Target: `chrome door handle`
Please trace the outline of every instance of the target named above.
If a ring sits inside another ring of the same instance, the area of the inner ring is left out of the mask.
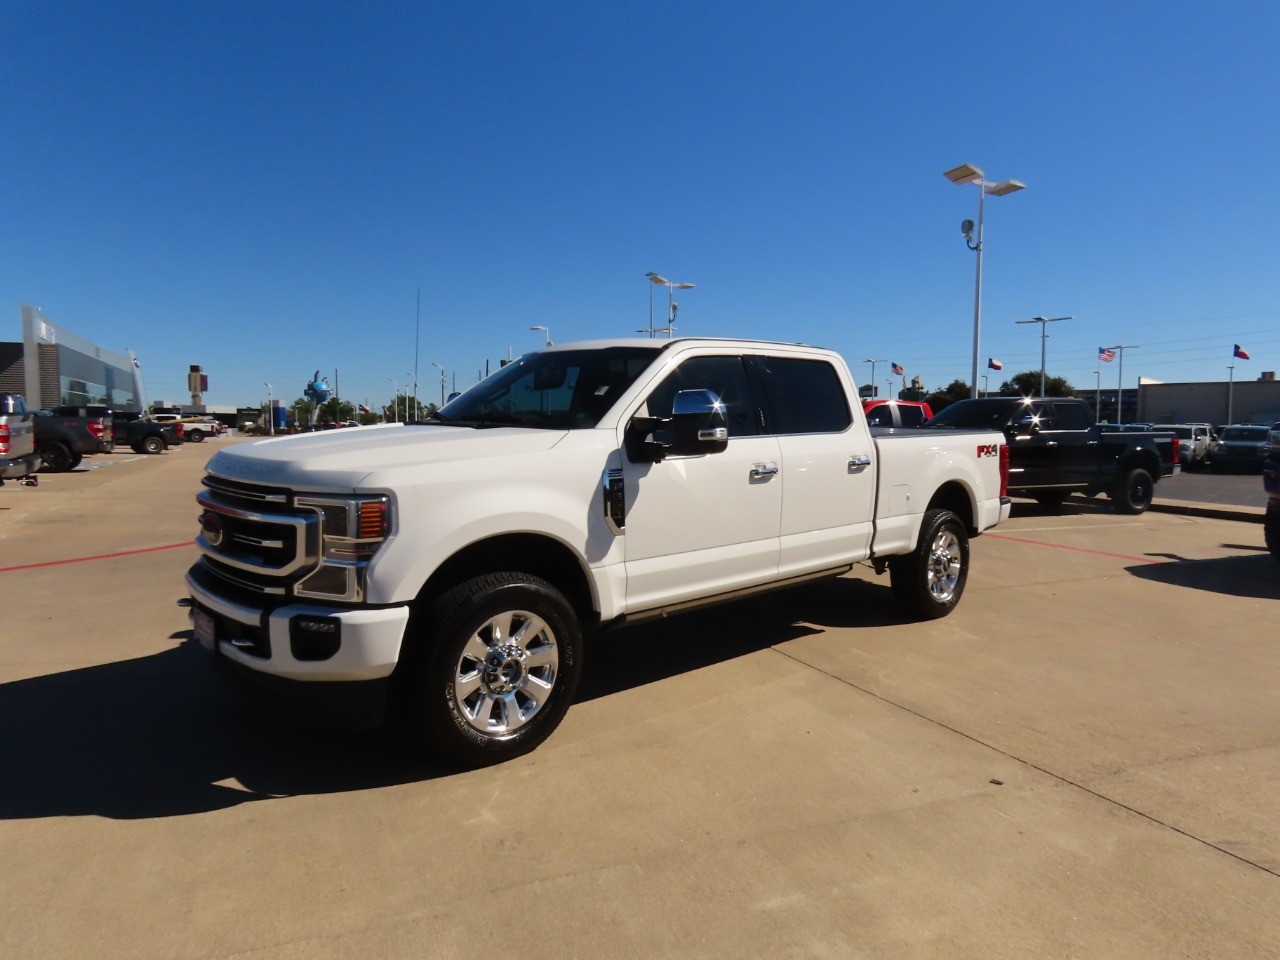
[[[1046,441],[1046,447],[1055,447],[1059,445],[1057,441]]]
[[[758,463],[752,465],[750,469],[750,479],[757,480],[766,478],[778,473],[779,469],[776,464],[768,463]]]
[[[871,458],[864,455],[857,455],[848,459],[848,468],[852,470],[855,469],[860,469],[871,465]]]

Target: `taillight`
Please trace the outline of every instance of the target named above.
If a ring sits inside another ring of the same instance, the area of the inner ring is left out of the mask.
[[[999,464],[999,469],[1000,481],[999,494],[1001,498],[1007,497],[1010,466],[1010,450],[1007,444],[1000,445]]]
[[[180,423],[175,424],[176,428],[176,435],[178,439],[182,439],[184,436],[184,426]]]
[[[0,425],[0,455],[9,453],[11,431],[8,424]]]
[[[104,439],[106,428],[105,422],[101,420],[96,420],[88,422],[87,426],[94,438],[100,441]]]
[[[1179,465],[1180,461],[1180,442],[1176,435],[1172,440],[1172,462],[1174,466]]]

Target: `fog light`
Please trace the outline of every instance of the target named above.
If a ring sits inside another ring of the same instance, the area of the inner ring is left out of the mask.
[[[290,648],[294,659],[300,661],[320,661],[329,659],[337,653],[341,644],[341,622],[338,618],[299,615],[291,618],[289,622]]]

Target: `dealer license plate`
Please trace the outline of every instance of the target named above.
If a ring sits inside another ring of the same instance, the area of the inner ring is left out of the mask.
[[[202,610],[193,607],[191,612],[195,638],[205,650],[216,651],[216,627],[214,619]]]

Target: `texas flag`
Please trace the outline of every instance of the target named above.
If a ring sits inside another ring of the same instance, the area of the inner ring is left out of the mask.
[[[1235,358],[1247,360],[1251,359],[1250,355],[1238,344],[1234,345],[1233,357]]]
[[[901,376],[905,374],[904,368],[899,364],[895,362],[891,364],[892,374]]]
[[[989,370],[990,369],[999,371],[1003,368],[1003,364],[993,358],[989,358],[988,363]]]

